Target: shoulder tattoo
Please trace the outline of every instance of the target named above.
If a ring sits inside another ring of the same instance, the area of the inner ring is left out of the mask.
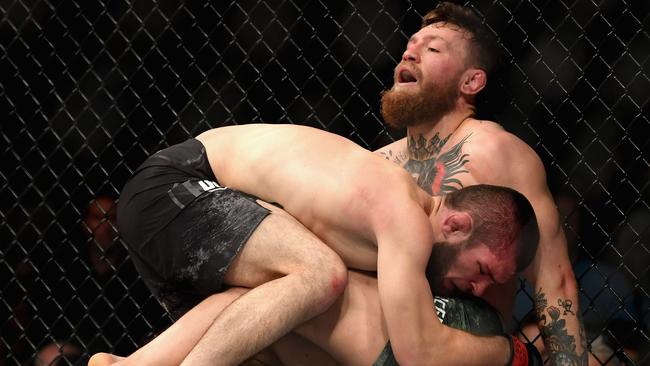
[[[402,165],[404,162],[408,160],[408,156],[407,153],[403,152],[395,152],[394,154],[393,150],[388,150],[388,152],[379,152],[379,155],[383,157],[383,158],[392,162],[398,165]]]
[[[430,194],[443,195],[463,188],[463,184],[456,176],[459,174],[468,172],[465,166],[469,160],[469,154],[462,153],[462,148],[472,134],[467,135],[459,142],[444,153],[440,154],[441,149],[451,136],[451,134],[442,140],[437,133],[434,137],[427,141],[422,135],[417,139],[411,137],[408,141],[409,158],[404,166],[416,179],[419,186]]]

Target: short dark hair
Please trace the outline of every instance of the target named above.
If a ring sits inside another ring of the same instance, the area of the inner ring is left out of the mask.
[[[441,2],[438,6],[423,16],[422,21],[421,28],[437,23],[452,24],[471,34],[469,41],[471,45],[469,59],[475,66],[483,70],[488,74],[492,73],[496,67],[499,57],[497,44],[493,35],[487,27],[483,24],[481,20],[470,8],[448,2]]]
[[[531,263],[537,251],[539,239],[539,231],[535,213],[528,199],[517,191],[510,188],[483,184],[466,187],[445,196],[445,206],[452,209],[469,213],[473,221],[473,231],[469,242],[470,246],[481,243],[486,245],[498,258],[514,254],[516,262],[517,272],[521,271]]]

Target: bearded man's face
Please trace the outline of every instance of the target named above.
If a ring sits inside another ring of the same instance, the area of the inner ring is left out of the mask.
[[[384,119],[389,126],[399,128],[413,126],[425,123],[435,122],[454,109],[458,98],[461,77],[466,69],[465,65],[470,47],[466,35],[460,30],[441,24],[435,24],[423,28],[412,36],[409,41],[401,61],[395,69],[393,86],[389,90],[382,92],[381,103],[381,112]]]

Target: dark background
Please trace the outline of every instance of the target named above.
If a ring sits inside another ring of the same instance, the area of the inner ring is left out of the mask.
[[[123,255],[123,244],[117,236],[109,236],[110,246],[100,246],[98,228],[113,230],[110,208],[99,209],[94,198],[115,199],[133,170],[152,152],[213,127],[234,123],[279,122],[313,125],[345,136],[373,150],[404,135],[403,131],[387,131],[378,112],[380,91],[392,85],[392,71],[401,56],[408,37],[419,28],[420,16],[437,3],[426,1],[358,1],[336,2],[284,0],[192,2],[168,1],[74,1],[0,0],[0,279],[0,365],[30,364],[37,351],[53,341],[70,342],[82,359],[100,350],[127,354],[170,322]],[[649,307],[650,209],[648,201],[650,122],[648,118],[650,37],[648,31],[650,3],[642,0],[510,1],[472,1],[471,5],[498,37],[503,53],[503,66],[481,101],[480,117],[494,119],[535,148],[546,166],[550,190],[557,196],[582,289],[581,307],[591,342],[601,334],[615,355],[599,356],[601,361],[649,364],[648,343]],[[98,274],[90,257],[95,255],[108,266],[106,250],[116,253],[107,273]],[[99,224],[88,224],[93,209],[101,215]],[[527,310],[525,302],[514,321],[520,323]]]

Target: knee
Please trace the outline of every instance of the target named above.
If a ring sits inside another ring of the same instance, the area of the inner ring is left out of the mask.
[[[318,285],[319,287],[317,291],[320,299],[318,309],[319,313],[326,311],[331,306],[341,297],[348,284],[348,275],[347,268],[343,267],[343,270],[339,270],[330,272],[325,276],[322,276],[322,282]]]
[[[329,274],[329,289],[334,299],[338,298],[344,291],[347,286],[348,282],[348,269],[344,264],[339,258],[339,263],[332,268]]]
[[[317,297],[320,298],[325,310],[341,296],[348,284],[348,272],[347,268],[341,259],[334,253],[332,258],[328,258],[311,267],[305,280],[312,285]]]
[[[324,266],[325,270],[324,272],[328,278],[328,285],[333,295],[338,297],[346,288],[348,280],[348,271],[347,267],[339,255],[329,248],[328,249],[327,254],[320,264],[322,265],[315,270],[320,271]]]

